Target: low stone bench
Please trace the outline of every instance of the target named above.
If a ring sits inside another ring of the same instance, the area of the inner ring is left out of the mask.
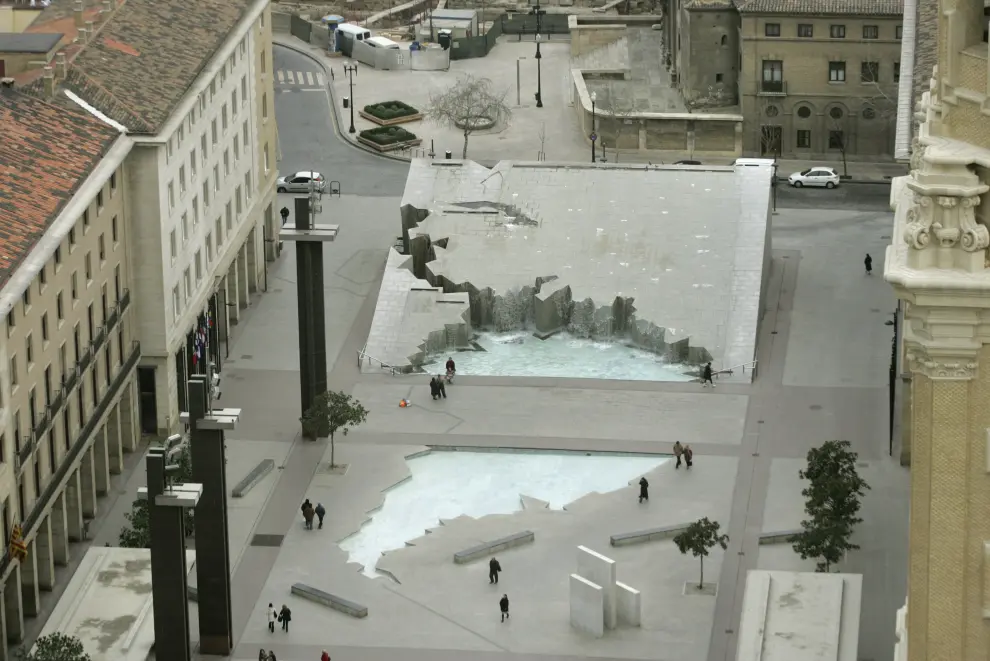
[[[367,607],[307,585],[299,583],[296,583],[291,586],[291,593],[309,601],[320,604],[357,618],[365,618],[368,614],[368,609]]]
[[[679,524],[672,526],[662,527],[616,534],[610,536],[610,546],[617,547],[631,545],[673,538],[688,529],[689,524]]]
[[[274,469],[275,465],[273,459],[266,459],[258,464],[248,475],[235,485],[232,491],[232,497],[239,498],[245,495],[264,477]]]
[[[531,531],[523,531],[509,536],[497,539],[493,541],[483,543],[465,550],[454,553],[453,560],[455,564],[465,564],[477,559],[491,555],[501,551],[534,542],[535,538],[535,534]]]
[[[761,533],[759,540],[759,545],[769,545],[791,543],[791,538],[799,534],[803,531],[799,529],[795,529],[793,530],[774,531]]]

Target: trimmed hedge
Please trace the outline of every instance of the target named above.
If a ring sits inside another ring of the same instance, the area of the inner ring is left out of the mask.
[[[368,105],[363,108],[364,112],[372,116],[382,120],[390,120],[413,115],[419,114],[420,111],[413,107],[400,101],[394,100]]]
[[[407,142],[417,139],[417,136],[411,132],[399,126],[384,126],[361,131],[359,135],[363,138],[376,144],[384,146],[402,142]]]

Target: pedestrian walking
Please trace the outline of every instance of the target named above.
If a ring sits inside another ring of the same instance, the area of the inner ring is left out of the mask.
[[[268,661],[269,657],[267,651],[263,648],[259,649],[259,653],[258,657],[259,661]]]
[[[444,380],[442,379],[440,375],[437,375],[436,379],[440,395],[445,399],[448,396],[446,396]]]
[[[287,633],[289,630],[289,623],[291,620],[291,610],[287,606],[283,604],[279,613],[279,620],[282,626],[282,630]]]
[[[274,650],[270,650],[268,653],[268,661],[277,661],[276,656]]]
[[[327,651],[328,650],[323,650],[321,656],[320,661],[331,661],[331,658]]]
[[[703,387],[710,387],[714,388],[712,367],[711,366],[711,362],[708,362],[703,369]]]
[[[275,623],[278,618],[278,614],[274,607],[272,603],[269,603],[267,610],[268,630],[269,628],[270,633],[274,633],[275,627]]]
[[[501,614],[501,621],[503,622],[509,618],[509,600],[506,594],[503,594],[503,596],[500,600],[499,603]]]
[[[673,447],[673,451],[676,461],[675,469],[679,469],[682,463],[683,447],[680,442],[681,441],[676,441]]]
[[[498,584],[499,578],[498,574],[502,571],[501,566],[497,559],[493,557],[490,561],[489,566],[489,574],[490,584]]]
[[[440,386],[438,377],[433,377],[430,382],[430,386],[431,394],[433,400],[437,400],[440,396]]]
[[[311,504],[307,504],[307,506],[303,510],[303,515],[306,529],[312,530],[314,517],[315,513],[314,509]]]
[[[865,271],[867,275],[871,275],[872,271],[872,264],[873,260],[870,254],[867,253],[864,260]]]
[[[322,530],[324,518],[326,513],[325,509],[321,503],[318,503],[315,509],[315,513],[318,519],[318,528]]]
[[[639,485],[640,489],[639,494],[639,503],[645,502],[644,500],[648,502],[649,498],[648,492],[649,484],[645,477],[641,477],[639,481]]]
[[[693,451],[689,445],[685,445],[683,453],[686,464],[686,469],[690,469],[693,464]]]

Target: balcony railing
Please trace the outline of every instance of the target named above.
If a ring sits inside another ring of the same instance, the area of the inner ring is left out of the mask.
[[[787,93],[786,81],[776,81],[762,80],[760,84],[759,94],[766,96],[785,96]]]
[[[39,440],[43,439],[53,421],[68,399],[69,394],[78,382],[81,376],[93,361],[96,355],[105,345],[130,303],[130,293],[126,288],[104,323],[94,335],[91,341],[78,358],[77,363],[68,375],[63,375],[62,389],[50,402],[35,424],[31,435],[18,452],[19,465],[25,464]]]
[[[70,471],[88,445],[91,438],[113,399],[118,396],[140,359],[140,344],[133,341],[129,355],[118,371],[109,388],[65,456],[40,497],[35,502],[22,524],[23,537],[28,540],[34,535],[35,529],[42,519],[46,509],[67,478]],[[11,564],[11,558],[6,548],[0,562],[0,576],[5,579]]]

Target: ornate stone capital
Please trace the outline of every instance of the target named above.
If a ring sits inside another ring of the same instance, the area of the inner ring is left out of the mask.
[[[922,374],[933,380],[972,380],[976,376],[978,365],[976,360],[975,353],[955,351],[951,353],[934,352],[920,346],[911,346],[906,353],[912,371]]]

